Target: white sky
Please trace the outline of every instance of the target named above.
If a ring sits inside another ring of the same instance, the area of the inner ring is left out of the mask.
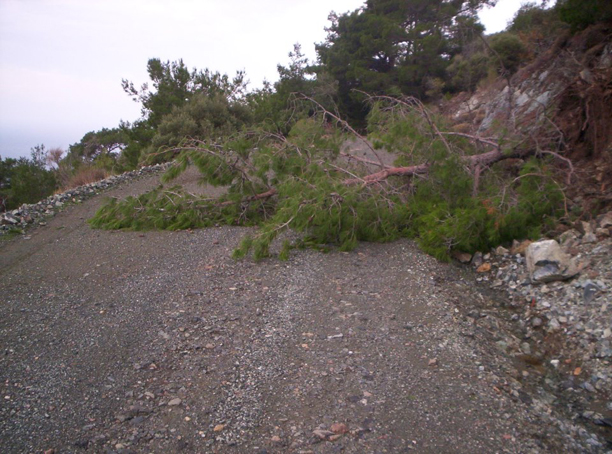
[[[365,0],[12,0],[0,0],[0,157],[28,156],[31,148],[38,144],[65,149],[89,131],[115,127],[121,120],[134,121],[140,116],[139,105],[130,100],[121,87],[122,77],[132,81],[138,86],[147,81],[146,65],[149,58],[174,61],[182,58],[189,68],[208,69],[232,75],[238,70],[245,70],[252,87],[260,86],[264,78],[275,82],[277,64],[286,64],[294,43],[299,42],[308,57],[315,59],[314,43],[325,40],[328,13],[333,10],[339,13],[354,10],[363,5]],[[495,8],[483,12],[481,17],[489,33],[501,30],[520,6],[522,0],[500,0]]]

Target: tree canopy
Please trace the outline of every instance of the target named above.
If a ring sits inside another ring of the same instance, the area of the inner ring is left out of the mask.
[[[476,12],[486,1],[440,0],[368,0],[364,7],[355,11],[339,15],[332,13],[330,17],[331,24],[326,41],[316,46],[321,65],[320,72],[328,72],[338,81],[340,102],[344,113],[358,120],[364,119],[367,112],[363,105],[363,97],[356,90],[364,91],[373,94],[402,94],[424,98],[428,79],[443,78],[452,57],[461,51],[462,46],[483,30],[477,19]]]

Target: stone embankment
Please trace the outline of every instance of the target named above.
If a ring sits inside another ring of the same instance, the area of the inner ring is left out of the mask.
[[[25,204],[14,210],[8,211],[0,214],[0,235],[5,234],[10,231],[21,230],[32,224],[46,225],[46,219],[53,216],[67,204],[80,203],[89,198],[109,189],[145,176],[161,172],[167,168],[169,164],[157,164],[157,165],[142,167],[136,170],[123,173],[118,175],[114,175],[102,180],[72,189],[62,193],[55,194],[39,202],[32,204]]]

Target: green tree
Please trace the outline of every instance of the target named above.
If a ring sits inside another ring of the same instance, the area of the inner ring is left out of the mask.
[[[185,104],[197,93],[203,93],[208,96],[221,95],[231,100],[237,100],[245,94],[247,83],[244,72],[238,71],[232,80],[228,75],[206,69],[202,71],[195,69],[189,71],[182,59],[176,62],[162,62],[158,59],[149,59],[147,69],[153,90],[149,89],[149,83],[143,84],[140,89],[136,89],[133,83],[124,79],[121,84],[125,92],[141,104],[142,114],[149,126],[154,128],[160,124],[164,116],[170,113],[174,107],[179,107]]]
[[[331,26],[327,29],[328,35],[325,42],[317,45],[317,50],[323,71],[327,71],[338,81],[340,102],[344,113],[349,115],[356,121],[364,121],[368,110],[363,107],[363,96],[354,90],[361,90],[373,94],[403,94],[424,98],[428,80],[445,77],[445,70],[453,56],[460,52],[463,44],[473,39],[474,34],[483,30],[476,17],[476,9],[486,2],[482,0],[368,0],[364,8],[338,16],[334,12],[330,16]]]
[[[98,131],[91,131],[85,134],[79,142],[74,144],[69,147],[69,154],[86,162],[92,162],[101,156],[108,155],[117,154],[127,145],[127,139],[125,131],[120,128],[116,128],[110,129],[104,128]]]
[[[10,158],[5,159],[0,166],[0,195],[4,209],[14,209],[25,203],[34,203],[39,201],[52,194],[57,185],[55,174],[46,168],[46,153],[44,145],[37,145],[31,149],[31,155],[30,159],[23,157],[17,160]]]
[[[572,27],[575,31],[583,29],[594,23],[606,21],[612,19],[612,2],[609,0],[558,0],[555,8],[557,8],[561,19]]]
[[[315,68],[302,52],[300,43],[296,43],[292,51],[288,53],[289,61],[288,66],[277,65],[279,80],[273,84],[265,82],[263,88],[250,93],[247,97],[248,104],[252,111],[254,122],[265,129],[275,133],[288,134],[294,124],[300,119],[313,113],[311,106],[295,102],[297,97],[304,95],[315,99],[323,105],[331,109],[336,99],[337,86],[335,81],[325,74],[321,74],[315,78]]]
[[[144,151],[142,158],[143,162],[147,164],[167,161],[175,156],[178,152],[171,150],[179,147],[185,140],[206,140],[210,142],[216,142],[240,130],[251,122],[251,111],[245,103],[237,101],[231,101],[221,94],[211,95],[197,93],[186,103],[179,107],[174,107],[170,113],[164,116],[160,124],[156,129],[150,144]]]
[[[189,70],[182,59],[176,62],[163,62],[158,59],[149,59],[147,69],[150,80],[151,88],[148,83],[144,83],[140,88],[136,88],[133,82],[123,79],[122,84],[123,89],[136,102],[141,104],[142,119],[132,123],[122,123],[119,128],[125,132],[128,141],[122,161],[129,165],[134,165],[139,162],[141,152],[151,146],[157,129],[162,123],[166,115],[171,115],[174,109],[183,107],[193,99],[196,95],[200,97],[205,96],[212,98],[221,96],[232,102],[237,102],[245,97],[247,83],[244,72],[240,71],[232,78],[225,74],[208,70],[201,71],[196,69]]]
[[[501,76],[507,77],[515,73],[518,69],[520,65],[525,59],[527,54],[527,50],[525,46],[518,36],[508,32],[503,32],[494,35],[489,38],[489,44],[493,54],[490,57],[491,64]]]

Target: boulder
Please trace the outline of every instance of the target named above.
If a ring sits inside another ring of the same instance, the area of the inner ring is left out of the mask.
[[[527,267],[532,281],[538,283],[543,283],[568,279],[576,275],[580,271],[571,257],[562,250],[558,243],[554,240],[545,240],[532,243],[527,247],[525,254]]]
[[[480,252],[476,252],[473,256],[471,262],[472,265],[476,268],[480,267],[484,262],[483,258],[483,254]]]
[[[610,211],[599,218],[598,224],[599,228],[605,229],[611,227],[612,227],[612,211]]]
[[[451,256],[461,263],[466,264],[470,263],[472,259],[472,255],[468,253],[459,251],[453,251]]]
[[[19,223],[19,220],[8,214],[4,214],[1,219],[1,224],[6,225],[15,225]]]

